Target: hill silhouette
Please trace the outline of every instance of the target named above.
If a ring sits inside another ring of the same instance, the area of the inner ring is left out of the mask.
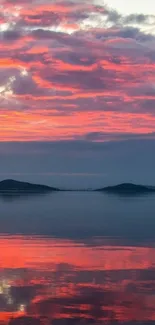
[[[61,189],[49,186],[37,184],[35,184],[27,182],[18,181],[11,179],[5,179],[7,180],[0,181],[0,194],[4,194],[10,195],[15,194],[20,195],[18,194],[35,193],[46,193],[54,191],[73,191],[90,192],[94,192],[94,191],[117,194],[123,195],[126,194],[126,195],[130,194],[134,195],[139,194],[155,193],[155,187],[152,186],[138,185],[130,183],[124,183],[113,186],[110,186],[97,189],[93,190],[92,189],[78,190]]]
[[[0,193],[37,193],[41,193],[55,191],[59,191],[59,189],[52,187],[44,185],[37,184],[33,184],[26,182],[17,181],[12,179],[7,179],[0,182]]]
[[[151,193],[155,192],[155,187],[152,186],[138,185],[130,183],[124,183],[113,186],[110,186],[99,189],[97,189],[97,191],[110,193],[117,194],[140,194]]]

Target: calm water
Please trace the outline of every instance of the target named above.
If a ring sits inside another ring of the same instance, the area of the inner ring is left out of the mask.
[[[87,324],[94,323],[153,324],[155,320],[155,196],[133,197],[121,197],[104,195],[100,193],[82,193],[66,192],[40,196],[18,197],[0,197],[0,324],[24,325],[51,324]]]

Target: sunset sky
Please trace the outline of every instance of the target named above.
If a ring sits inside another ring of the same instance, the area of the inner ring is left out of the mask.
[[[128,1],[122,0],[65,0],[61,1],[45,0],[1,0],[0,5],[0,132],[1,178],[31,179],[61,186],[87,186],[96,186],[121,181],[131,181],[150,183],[155,183],[154,167],[155,163],[155,0],[132,0]]]

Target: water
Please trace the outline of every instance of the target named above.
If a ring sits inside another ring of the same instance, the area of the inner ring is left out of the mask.
[[[155,322],[155,196],[131,197],[108,196],[100,193],[74,192],[65,192],[36,196],[0,197],[0,324],[24,325],[51,324],[88,324],[92,323],[129,324],[149,324]]]

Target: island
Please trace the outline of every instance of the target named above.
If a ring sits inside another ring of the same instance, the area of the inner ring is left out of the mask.
[[[45,185],[35,184],[27,182],[19,181],[11,179],[5,179],[7,180],[0,181],[0,195],[7,195],[11,196],[13,195],[34,194],[39,194],[62,191],[63,192],[98,192],[111,194],[126,195],[135,195],[151,193],[155,193],[155,186],[135,185],[137,184],[128,183],[124,183],[112,186],[105,187],[97,189],[78,189],[60,189],[58,188]]]
[[[0,193],[5,194],[14,194],[21,193],[19,194],[32,193],[45,193],[55,191],[59,191],[59,189],[57,188],[44,185],[34,184],[26,182],[18,181],[11,179],[5,179],[7,180],[0,181]]]
[[[138,185],[130,183],[124,183],[113,186],[110,186],[98,189],[95,191],[109,193],[113,194],[132,195],[140,194],[155,193],[155,187],[152,186]]]

